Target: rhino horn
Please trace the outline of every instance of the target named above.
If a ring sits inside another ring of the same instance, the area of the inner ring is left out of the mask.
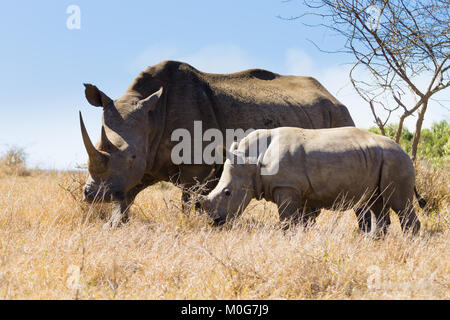
[[[102,126],[101,135],[101,145],[103,150],[107,150],[110,152],[117,151],[118,148],[110,141],[106,133],[105,128],[106,127]]]
[[[79,113],[81,131],[84,145],[89,156],[89,168],[95,168],[97,172],[102,171],[106,169],[105,167],[108,159],[107,155],[106,155],[95,148],[90,139],[85,126],[81,113]]]

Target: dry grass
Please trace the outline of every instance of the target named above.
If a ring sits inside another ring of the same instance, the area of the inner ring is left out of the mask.
[[[79,202],[81,195],[77,181],[85,178],[84,173],[52,172],[42,173],[24,177],[16,175],[0,177],[0,298],[11,299],[231,299],[360,299],[422,298],[448,299],[450,279],[449,224],[450,214],[445,207],[438,216],[419,215],[424,227],[417,237],[402,234],[396,216],[388,234],[384,239],[376,240],[357,231],[357,224],[353,212],[323,212],[315,226],[308,231],[299,226],[285,233],[276,226],[277,217],[274,205],[263,202],[252,202],[243,217],[227,228],[217,229],[210,226],[205,218],[193,212],[184,216],[180,211],[180,191],[164,184],[155,185],[141,193],[132,209],[130,223],[116,230],[104,231],[102,215],[108,210],[107,206],[90,207]]]
[[[438,214],[442,208],[448,208],[450,204],[450,161],[443,164],[442,168],[432,166],[429,161],[422,159],[416,163],[416,181],[419,192],[422,197],[427,200],[427,206],[425,209],[431,214]]]
[[[18,147],[11,147],[7,152],[0,157],[0,176],[9,176],[13,175],[20,176],[27,176],[32,173],[26,168],[26,154],[24,150]]]

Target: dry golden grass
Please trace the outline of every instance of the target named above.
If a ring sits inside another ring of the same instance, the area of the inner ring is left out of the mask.
[[[18,147],[12,147],[5,153],[0,157],[0,176],[8,176],[13,175],[22,176],[26,176],[30,175],[30,171],[26,167],[26,154],[24,150]]]
[[[443,208],[448,208],[450,201],[450,162],[443,163],[443,167],[433,167],[430,162],[424,159],[422,159],[416,162],[416,182],[420,195],[427,200],[427,205],[426,209],[430,214],[437,213]]]
[[[243,217],[230,226],[222,229],[213,228],[207,223],[207,219],[193,212],[187,215],[180,213],[180,191],[164,183],[150,187],[140,194],[132,209],[130,223],[116,230],[102,231],[107,206],[91,207],[80,202],[81,192],[76,180],[83,180],[86,174],[63,172],[40,172],[26,177],[14,175],[0,177],[0,298],[5,299],[262,299],[385,299],[399,298],[416,299],[422,298],[448,299],[450,291],[449,212],[446,207],[439,215],[420,215],[423,227],[420,235],[413,237],[401,233],[397,217],[393,214],[393,224],[385,239],[377,240],[358,232],[356,220],[352,212],[323,212],[315,226],[308,230],[298,227],[284,233],[277,225],[276,206],[263,202],[252,202]]]

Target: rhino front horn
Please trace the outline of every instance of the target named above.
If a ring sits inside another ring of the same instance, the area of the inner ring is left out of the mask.
[[[106,169],[106,164],[108,159],[107,155],[104,154],[95,148],[90,139],[85,126],[84,123],[81,112],[79,112],[80,122],[81,131],[84,145],[89,156],[89,169],[94,169],[98,172]]]

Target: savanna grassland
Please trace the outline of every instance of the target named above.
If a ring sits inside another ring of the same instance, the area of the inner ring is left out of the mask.
[[[419,189],[430,202],[429,212],[419,211],[422,229],[418,236],[403,235],[396,215],[392,214],[393,224],[385,237],[380,239],[358,232],[356,219],[352,211],[323,211],[312,228],[294,227],[284,233],[277,224],[277,212],[274,205],[263,201],[251,203],[242,217],[222,229],[211,227],[207,219],[193,210],[188,214],[181,213],[180,190],[168,184],[160,183],[143,191],[132,208],[130,222],[117,230],[102,230],[109,211],[108,205],[89,206],[81,202],[81,183],[88,175],[83,172],[63,172],[30,170],[12,167],[3,161],[0,173],[0,299],[317,299],[448,299],[450,295],[449,167],[433,168],[424,162],[419,165],[417,181]]]

